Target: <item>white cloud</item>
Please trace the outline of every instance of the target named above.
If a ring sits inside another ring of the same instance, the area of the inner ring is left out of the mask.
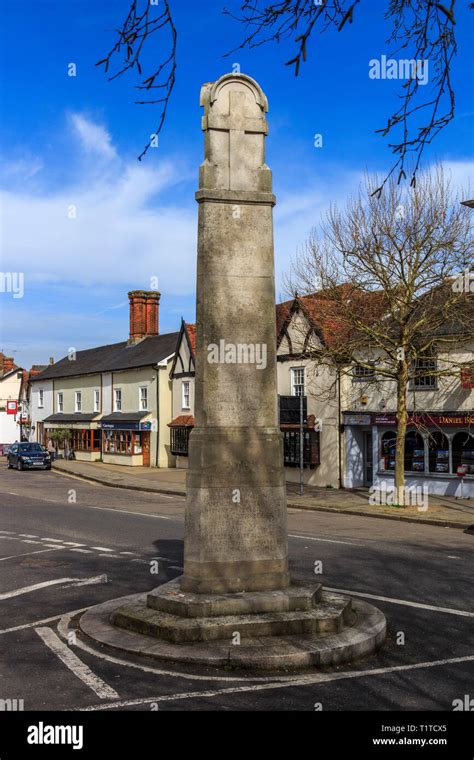
[[[178,294],[188,294],[194,291],[195,276],[197,212],[190,187],[189,204],[183,205],[169,203],[170,190],[191,177],[181,161],[166,160],[129,164],[119,159],[106,129],[75,113],[71,118],[71,128],[79,134],[82,147],[103,157],[107,170],[99,173],[94,162],[82,162],[82,175],[55,193],[47,193],[27,183],[13,183],[0,194],[2,209],[2,267],[4,271],[17,271],[19,260],[25,275],[25,290],[29,281],[73,282],[80,286],[119,284],[124,287],[148,287],[151,277],[158,277],[161,289]]]
[[[73,129],[79,137],[81,145],[84,151],[98,155],[110,161],[118,156],[115,148],[112,143],[111,135],[104,126],[94,122],[83,115],[78,113],[72,113],[69,118]]]

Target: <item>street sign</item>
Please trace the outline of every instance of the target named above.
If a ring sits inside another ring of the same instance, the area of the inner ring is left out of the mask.
[[[7,401],[7,409],[6,407],[7,414],[14,415],[18,414],[18,401]]]

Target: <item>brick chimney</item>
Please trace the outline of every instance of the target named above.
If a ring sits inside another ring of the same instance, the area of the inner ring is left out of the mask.
[[[3,373],[6,374],[12,371],[14,367],[14,361],[13,357],[6,357],[5,355],[3,363]]]
[[[130,326],[129,343],[134,343],[145,337],[154,336],[158,335],[159,321],[159,309],[160,293],[156,291],[148,291],[136,290],[128,293],[130,304]]]

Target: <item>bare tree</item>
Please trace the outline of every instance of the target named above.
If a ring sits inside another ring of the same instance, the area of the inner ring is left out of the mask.
[[[398,185],[393,177],[388,181],[386,191],[381,197],[373,194],[378,180],[367,177],[364,186],[342,211],[332,206],[319,231],[314,230],[304,251],[297,256],[294,272],[288,279],[287,287],[291,292],[312,293],[316,290],[325,300],[326,331],[332,329],[333,334],[312,352],[316,361],[337,368],[340,374],[351,374],[355,365],[366,370],[372,384],[390,381],[396,386],[397,429],[395,467],[395,486],[398,490],[399,504],[403,502],[405,440],[408,418],[407,396],[410,383],[414,389],[425,378],[459,378],[461,371],[473,371],[460,349],[467,346],[474,333],[474,295],[466,284],[463,273],[473,255],[470,210],[460,204],[442,170],[439,166],[433,173],[421,173],[414,189]]]
[[[160,105],[160,114],[157,128],[138,157],[140,161],[151,146],[153,139],[159,135],[164,123],[171,95],[174,87],[177,63],[176,58],[177,35],[168,0],[160,0],[156,2],[149,0],[132,0],[128,13],[121,27],[116,30],[117,40],[105,58],[97,62],[96,66],[103,66],[107,74],[113,60],[119,59],[117,71],[109,76],[109,82],[135,69],[141,79],[141,84],[135,85],[136,89],[151,95],[152,91],[157,91],[159,96],[135,101],[138,104]],[[143,74],[142,65],[145,44],[151,36],[161,31],[168,32],[168,42],[162,54],[161,60],[149,73]]]
[[[386,44],[391,46],[391,56],[407,51],[415,64],[412,75],[404,84],[400,95],[401,105],[388,119],[386,126],[376,131],[385,136],[399,134],[389,146],[396,158],[384,181],[373,191],[380,194],[388,178],[396,171],[398,182],[406,178],[407,160],[413,152],[416,160],[411,161],[411,183],[414,184],[424,149],[454,117],[454,93],[451,81],[451,64],[456,51],[454,0],[448,6],[432,0],[386,0],[386,19],[392,24],[392,32]],[[291,37],[296,45],[295,55],[285,63],[293,67],[296,77],[300,72],[301,64],[307,60],[310,41],[331,29],[340,32],[357,17],[357,6],[361,5],[361,0],[281,0],[269,4],[264,0],[243,0],[239,20],[247,29],[247,34],[239,47],[253,48],[271,42],[279,43]],[[416,67],[419,61],[429,61],[433,73],[431,94],[424,96],[425,88],[419,82]]]

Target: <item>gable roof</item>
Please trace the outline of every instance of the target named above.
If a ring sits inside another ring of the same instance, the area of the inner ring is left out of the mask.
[[[76,352],[75,360],[70,360],[67,356],[54,364],[47,367],[43,372],[30,378],[31,382],[42,381],[48,379],[70,377],[109,371],[117,371],[154,365],[172,355],[175,351],[178,332],[154,336],[149,336],[137,343],[130,344],[126,341]]]

